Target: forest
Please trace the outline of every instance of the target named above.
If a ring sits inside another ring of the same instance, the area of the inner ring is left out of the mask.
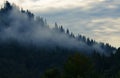
[[[59,26],[56,22],[53,28],[50,28],[49,23],[48,25],[47,20],[42,17],[37,17],[32,13],[28,10],[25,10],[20,8],[14,4],[9,3],[11,2],[6,1],[3,6],[0,10],[0,78],[120,78],[120,48],[117,48],[107,43],[99,42],[96,41],[85,36],[78,34],[77,36],[72,32],[69,31],[69,29],[64,29],[64,26],[60,25]]]

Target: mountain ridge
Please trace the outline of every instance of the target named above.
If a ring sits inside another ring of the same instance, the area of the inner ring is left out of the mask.
[[[0,30],[2,30],[4,31],[0,33],[6,34],[8,37],[15,39],[17,39],[17,41],[22,40],[20,41],[26,42],[30,40],[31,41],[34,43],[35,41],[35,44],[40,43],[40,44],[43,43],[43,45],[46,44],[48,45],[49,42],[50,46],[55,45],[56,45],[68,48],[73,48],[77,49],[81,48],[80,50],[84,49],[85,52],[86,48],[90,50],[90,49],[92,50],[91,52],[94,50],[98,50],[98,52],[100,51],[104,54],[107,50],[111,51],[110,54],[113,52],[114,52],[115,48],[108,44],[100,43],[96,42],[96,41],[81,35],[75,36],[74,35],[74,34],[67,29],[66,31],[63,27],[64,26],[58,26],[56,22],[55,25],[56,26],[52,29],[50,29],[47,23],[43,18],[39,17],[36,17],[35,19],[35,15],[29,11],[27,9],[26,11],[22,9],[20,11],[19,8],[13,5],[11,5],[7,0],[4,5],[4,9],[3,7],[0,12],[0,16],[2,19],[0,21],[0,25],[4,27],[0,27]],[[4,37],[6,35],[3,35],[4,39],[8,39]],[[28,36],[29,39],[25,40]],[[16,35],[20,35],[19,37]],[[7,28],[3,28],[5,27],[7,27]],[[13,34],[16,33],[18,34]],[[107,54],[106,52],[105,54]],[[42,33],[44,34],[41,34]],[[25,35],[22,35],[23,34]],[[64,44],[65,43],[67,44]]]

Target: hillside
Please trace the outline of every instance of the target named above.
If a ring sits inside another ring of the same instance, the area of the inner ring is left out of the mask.
[[[75,54],[80,54],[86,57],[89,57],[92,61],[92,63],[95,63],[96,68],[95,68],[101,75],[101,71],[108,70],[108,74],[110,75],[111,71],[113,71],[114,67],[115,67],[112,63],[115,59],[110,60],[118,50],[114,47],[108,44],[100,43],[96,42],[96,41],[81,35],[76,36],[71,32],[67,29],[66,31],[62,26],[58,26],[56,22],[54,28],[50,28],[49,25],[45,19],[41,17],[35,17],[35,15],[29,11],[27,10],[20,9],[15,5],[10,4],[8,1],[6,1],[3,8],[1,8],[0,13],[0,78],[39,78],[43,72],[50,68],[54,68],[55,67],[62,70],[64,67],[64,65],[69,57]],[[119,71],[118,70],[114,69],[115,73]],[[107,67],[106,68],[107,65],[111,65]],[[110,68],[113,67],[113,69]],[[109,77],[107,74],[106,75]]]
[[[22,45],[30,45],[30,44],[34,46],[40,47],[53,48],[57,46],[57,47],[61,47],[69,49],[77,50],[87,52],[85,53],[90,53],[94,51],[95,50],[101,53],[105,54],[109,54],[116,50],[115,49],[115,48],[108,44],[100,43],[98,43],[94,40],[87,38],[86,37],[81,35],[75,36],[74,35],[74,34],[67,29],[66,31],[63,27],[64,26],[58,26],[56,22],[55,25],[55,27],[51,29],[50,27],[49,29],[49,24],[46,23],[48,22],[41,17],[35,17],[35,15],[29,11],[28,10],[26,11],[22,9],[20,10],[18,6],[12,5],[8,2],[6,2],[4,6],[0,11],[0,32],[1,38],[0,36],[1,41],[7,43],[12,41],[16,41]]]

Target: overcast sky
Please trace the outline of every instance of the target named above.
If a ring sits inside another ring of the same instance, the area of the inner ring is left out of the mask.
[[[120,10],[120,1],[118,0],[7,0],[25,9],[28,9],[37,15],[37,16],[41,16],[47,19],[49,24],[52,25],[56,22],[60,25],[62,25],[66,28],[68,28],[77,35],[79,33],[86,36],[97,40],[98,41],[109,43],[114,46],[119,47],[120,47]],[[0,4],[1,4],[6,0],[0,0]]]

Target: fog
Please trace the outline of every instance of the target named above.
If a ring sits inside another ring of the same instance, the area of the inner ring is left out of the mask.
[[[4,8],[1,9],[0,14],[0,38],[1,42],[3,42],[7,43],[14,40],[23,45],[29,45],[31,44],[37,47],[41,47],[40,46],[44,47],[53,48],[57,46],[70,49],[78,50],[88,52],[90,52],[94,50],[97,50],[102,53],[105,51],[100,47],[100,44],[95,44],[91,46],[89,46],[85,43],[79,40],[79,41],[75,38],[71,37],[69,33],[68,35],[66,32],[67,31],[61,32],[59,28],[58,29],[54,28],[49,28],[49,26],[46,21],[46,20],[40,17],[35,17],[31,12],[27,11],[25,11],[14,5],[11,6],[8,2],[7,4],[5,4]]]
[[[47,26],[41,26],[46,24],[40,24],[43,23],[41,19],[43,18],[27,17],[29,16],[25,13],[22,13],[19,9],[18,7],[14,6],[13,6],[11,10],[10,10],[8,15],[3,14],[6,16],[3,17],[1,18],[4,18],[4,21],[10,25],[8,26],[0,26],[2,27],[1,30],[0,34],[1,36],[0,38],[4,41],[9,41],[9,39],[11,39],[16,40],[20,42],[27,43],[31,42],[35,45],[57,45],[67,47],[78,47],[81,42],[76,41],[75,39],[69,38],[66,34],[59,32],[55,31],[57,30],[51,29]],[[0,24],[1,25],[2,25],[4,24]],[[4,17],[6,17],[5,19]]]

